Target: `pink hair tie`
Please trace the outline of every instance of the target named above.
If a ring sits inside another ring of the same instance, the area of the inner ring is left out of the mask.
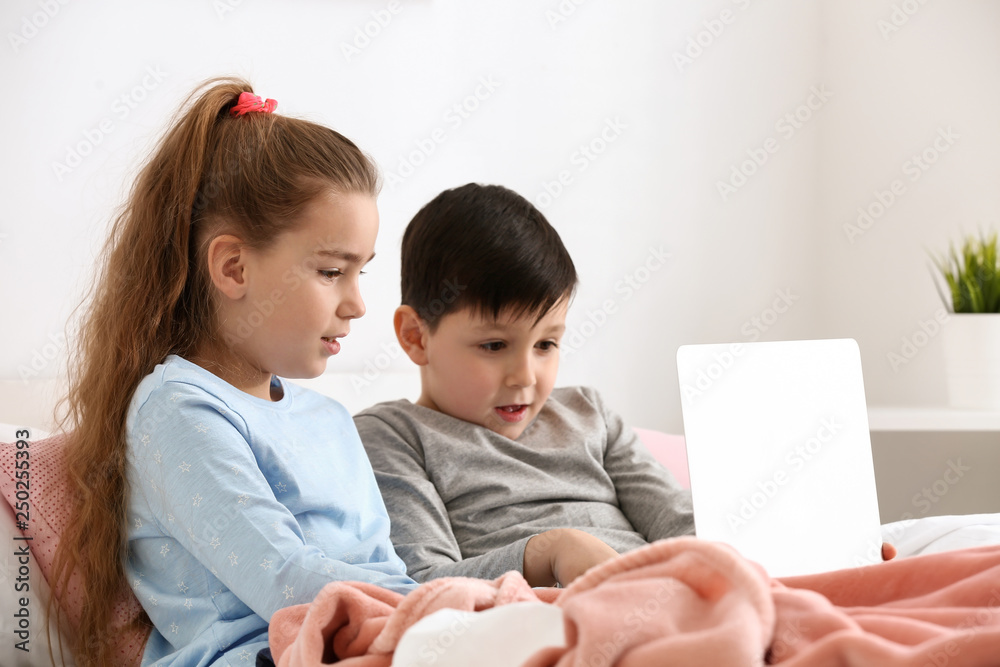
[[[261,97],[250,92],[244,92],[239,95],[238,102],[230,110],[231,116],[241,116],[246,114],[255,112],[264,113],[270,113],[274,111],[277,105],[276,100],[272,99],[263,100]]]

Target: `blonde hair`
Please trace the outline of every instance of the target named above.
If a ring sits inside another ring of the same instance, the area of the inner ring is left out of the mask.
[[[123,569],[127,546],[126,414],[136,387],[168,354],[189,355],[200,344],[217,338],[218,326],[203,254],[209,240],[223,228],[253,247],[266,248],[280,232],[293,228],[299,210],[322,191],[377,195],[379,184],[377,167],[355,144],[337,132],[317,124],[277,114],[256,112],[234,117],[229,113],[241,93],[253,90],[249,83],[235,77],[208,80],[192,93],[138,175],[126,203],[114,221],[73,354],[63,429],[70,433],[65,459],[73,498],[70,523],[62,535],[54,562],[53,599],[67,595],[74,572],[80,576],[84,612],[71,647],[78,665],[110,666],[114,661],[108,634],[112,629],[113,602],[128,591]],[[50,601],[49,611],[60,617],[61,609]],[[146,614],[137,623],[149,628]]]

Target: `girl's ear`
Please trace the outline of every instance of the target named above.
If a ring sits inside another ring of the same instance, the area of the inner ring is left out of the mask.
[[[207,253],[207,259],[209,272],[212,284],[226,296],[234,300],[242,298],[245,294],[247,287],[246,273],[247,265],[247,248],[240,238],[230,235],[220,235],[211,240]]]
[[[407,305],[401,305],[396,310],[394,316],[394,326],[398,341],[403,349],[412,361],[418,365],[422,366],[427,364],[426,342],[429,335],[427,326],[415,309]]]

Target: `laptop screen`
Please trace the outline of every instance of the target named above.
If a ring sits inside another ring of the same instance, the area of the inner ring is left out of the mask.
[[[859,347],[853,339],[685,345],[676,353],[696,531],[698,537],[732,544],[744,557],[759,563],[774,577],[801,575],[868,564],[881,561],[881,533]]]

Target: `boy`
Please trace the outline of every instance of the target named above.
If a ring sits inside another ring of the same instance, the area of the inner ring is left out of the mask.
[[[402,304],[393,316],[397,338],[410,359],[420,366],[422,391],[415,405],[406,400],[381,403],[354,417],[391,518],[391,540],[417,582],[443,576],[468,576],[492,579],[509,570],[520,570],[532,586],[565,585],[594,564],[661,538],[694,533],[690,497],[591,388],[554,388],[568,304],[577,281],[574,265],[555,230],[532,204],[505,187],[470,184],[443,192],[416,214],[405,232],[402,245]]]

